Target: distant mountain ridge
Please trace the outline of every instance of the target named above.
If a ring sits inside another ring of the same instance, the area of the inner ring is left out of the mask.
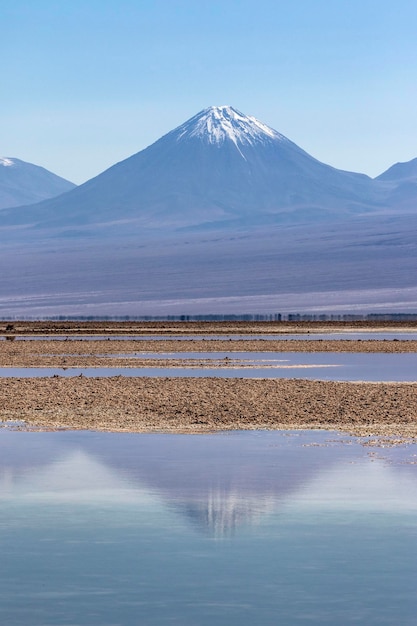
[[[0,157],[0,209],[33,204],[69,191],[75,187],[73,183],[60,177],[41,167],[21,160],[13,157]]]
[[[400,162],[395,164],[389,168],[384,172],[377,177],[376,180],[385,181],[393,181],[398,183],[406,181],[417,182],[417,157],[407,162]]]
[[[376,180],[390,185],[386,200],[388,205],[392,206],[401,211],[417,211],[417,157],[407,162],[396,163],[376,178]]]
[[[307,223],[322,220],[346,219],[350,216],[393,211],[397,182],[381,177],[373,179],[365,175],[336,169],[317,160],[281,134],[253,117],[247,116],[232,107],[225,105],[205,109],[148,147],[60,197],[44,201],[30,207],[0,212],[0,226],[30,224],[39,228],[67,229],[103,233],[107,228],[140,232],[145,230],[174,231],[179,229],[232,228],[239,225],[253,226],[271,223]]]

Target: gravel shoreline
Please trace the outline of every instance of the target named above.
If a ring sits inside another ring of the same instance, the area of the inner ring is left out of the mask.
[[[280,334],[327,332],[350,332],[367,331],[386,332],[417,331],[417,320],[398,320],[321,321],[175,321],[56,321],[52,320],[38,321],[16,320],[0,321],[0,333],[12,335],[23,334],[43,335],[104,334],[138,334],[151,335],[170,334],[174,336],[180,334],[261,334],[265,333]]]
[[[23,420],[27,425],[48,429],[64,428],[140,432],[210,432],[218,430],[267,429],[318,429],[339,430],[360,436],[396,436],[406,438],[417,438],[417,383],[362,383],[315,381],[292,379],[267,380],[263,379],[171,378],[92,378],[80,377],[66,378],[56,377],[32,379],[0,379],[0,421]]]
[[[361,436],[392,436],[417,440],[417,383],[387,383],[314,381],[298,379],[144,378],[112,377],[108,378],[56,377],[49,378],[0,378],[0,421],[24,422],[26,426],[44,429],[89,429],[138,432],[212,432],[217,430],[250,429],[319,429],[338,430]],[[180,367],[186,363],[175,354],[186,351],[191,359],[199,359],[197,352],[227,352],[233,360],[233,352],[417,352],[417,341],[401,340],[279,340],[279,333],[311,332],[415,330],[417,324],[381,323],[364,322],[360,323],[198,323],[22,322],[3,322],[3,331],[9,340],[0,342],[0,367],[159,367],[163,366]],[[172,338],[155,341],[127,339],[89,341],[87,336],[95,334],[130,334],[171,334]],[[267,332],[277,333],[277,337],[261,340],[206,340],[204,334],[258,334]],[[16,335],[25,333],[40,336],[85,333],[86,339],[68,341],[16,340]],[[143,352],[172,353],[163,360],[134,357]],[[175,334],[200,333],[201,338],[191,341],[175,340]],[[201,366],[211,366],[213,362],[199,360]]]

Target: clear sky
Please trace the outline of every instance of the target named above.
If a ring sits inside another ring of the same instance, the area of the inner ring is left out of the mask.
[[[0,98],[1,123],[0,155],[17,157],[43,166],[79,184],[138,151],[207,106],[228,104],[269,124],[318,159],[339,168],[359,171],[375,176],[395,162],[417,158],[417,4],[416,0],[181,0],[0,0],[0,38],[2,50]]]

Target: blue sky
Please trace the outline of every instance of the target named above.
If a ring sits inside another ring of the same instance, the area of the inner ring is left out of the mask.
[[[376,175],[397,161],[406,161],[417,156],[417,3],[413,0],[308,0],[212,0],[208,2],[185,0],[18,0],[0,3],[0,38],[2,43],[0,155],[17,157],[43,166],[79,184],[143,148],[202,109],[213,104],[229,104],[266,122],[317,158],[333,166]]]

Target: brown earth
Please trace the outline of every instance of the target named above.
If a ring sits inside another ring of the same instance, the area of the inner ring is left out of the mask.
[[[152,321],[25,321],[0,321],[0,334],[16,335],[33,334],[67,335],[80,334],[122,334],[126,335],[131,334],[190,334],[196,333],[201,334],[254,334],[273,333],[290,334],[296,332],[311,333],[320,332],[357,331],[361,330],[372,331],[415,330],[417,326],[417,320],[411,320],[403,321],[399,320],[389,321],[384,320],[348,321],[252,321],[228,321],[222,322],[212,321],[180,321],[174,322]]]
[[[322,429],[341,430],[358,435],[417,437],[417,383],[358,383],[287,380],[195,378],[92,378],[80,377],[66,378],[57,377],[30,379],[0,379],[0,420],[23,420],[28,424],[46,429],[67,428],[142,432],[149,431],[202,432],[231,429]]]

